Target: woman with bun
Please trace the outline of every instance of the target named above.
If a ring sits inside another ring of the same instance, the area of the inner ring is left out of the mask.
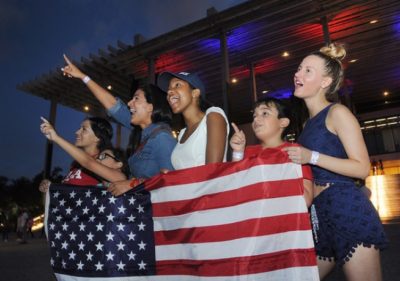
[[[343,80],[344,73],[341,61],[345,56],[346,52],[342,45],[330,44],[304,58],[294,76],[295,91],[294,95],[304,101],[309,113],[309,119],[305,122],[304,127],[297,141],[303,147],[290,147],[284,148],[293,162],[301,164],[311,163],[314,179],[314,200],[311,209],[311,215],[320,276],[321,280],[332,270],[335,264],[342,266],[347,280],[381,280],[380,251],[388,243],[381,223],[377,213],[372,204],[357,186],[354,179],[363,179],[368,176],[370,167],[369,157],[357,118],[344,106],[337,103],[337,93]]]

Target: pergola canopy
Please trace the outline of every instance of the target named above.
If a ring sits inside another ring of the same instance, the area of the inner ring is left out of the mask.
[[[99,49],[98,53],[83,57],[77,64],[93,79],[105,87],[111,85],[113,94],[126,101],[130,99],[132,80],[147,79],[153,82],[156,75],[164,70],[175,71],[197,72],[205,83],[207,98],[216,105],[229,109],[229,116],[231,120],[240,124],[251,121],[251,109],[255,96],[270,95],[281,97],[288,97],[293,89],[293,76],[297,67],[305,55],[320,48],[328,41],[345,43],[348,55],[344,62],[346,69],[346,79],[341,93],[348,97],[356,113],[362,113],[400,107],[400,1],[396,0],[353,1],[343,0],[274,0],[252,0],[218,13],[212,13],[212,8],[205,18],[150,40],[141,42],[140,36],[136,36],[136,45],[118,42],[116,46],[108,46],[107,50]],[[97,115],[103,111],[102,107],[84,85],[75,79],[64,78],[58,68],[31,81],[18,85],[19,89],[37,96],[48,99],[83,112],[85,106],[89,106],[91,114]],[[229,60],[223,60],[224,53],[228,55]],[[238,79],[235,84],[230,81],[234,78]],[[222,48],[225,37],[226,49]],[[282,56],[285,51],[289,56]],[[224,75],[224,71],[228,71],[228,75]]]

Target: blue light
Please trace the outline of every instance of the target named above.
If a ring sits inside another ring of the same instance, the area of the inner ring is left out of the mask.
[[[395,18],[395,23],[393,24],[393,28],[395,32],[395,36],[400,37],[400,15],[396,15]]]
[[[220,52],[220,40],[217,38],[206,38],[208,39],[204,39],[198,42],[198,45],[200,45],[202,49],[210,53],[215,53]]]
[[[254,44],[252,37],[251,31],[256,29],[256,23],[249,23],[236,28],[231,31],[227,33],[227,44],[229,52],[239,51],[245,47],[249,44]],[[215,53],[220,52],[220,40],[219,36],[214,38],[210,38],[204,39],[199,41],[198,44],[202,49],[210,53]]]
[[[290,98],[293,94],[293,88],[282,88],[277,90],[271,91],[264,95],[264,96],[273,97],[279,99],[286,99]]]
[[[354,84],[352,80],[350,79],[345,79],[345,80],[342,87],[338,92],[338,93],[340,96],[344,96],[346,94],[351,95],[353,94]]]

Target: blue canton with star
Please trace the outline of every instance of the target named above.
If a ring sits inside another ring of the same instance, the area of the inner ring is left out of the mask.
[[[49,192],[50,200],[48,215],[48,241],[51,252],[51,265],[56,273],[88,277],[104,277],[150,275],[155,275],[155,251],[151,205],[149,193],[144,191],[139,193],[131,191],[119,197],[115,197],[103,188],[87,186],[77,186],[58,184],[52,184]]]

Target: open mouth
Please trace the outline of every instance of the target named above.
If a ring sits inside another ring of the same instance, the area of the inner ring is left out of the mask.
[[[171,106],[176,104],[179,100],[179,97],[177,96],[173,96],[169,98],[168,101]]]
[[[259,124],[254,124],[253,127],[254,130],[257,130],[261,127],[263,126]]]
[[[295,80],[295,87],[302,87],[304,84],[297,80]]]

